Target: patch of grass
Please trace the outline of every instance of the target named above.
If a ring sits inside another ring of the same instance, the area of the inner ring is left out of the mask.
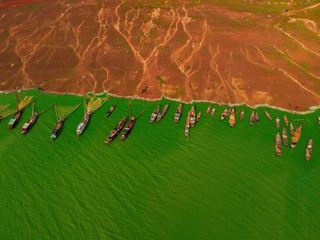
[[[156,79],[159,81],[160,85],[164,84],[165,82],[160,76],[156,76]]]

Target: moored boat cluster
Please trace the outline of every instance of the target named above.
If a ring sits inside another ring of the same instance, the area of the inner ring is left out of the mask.
[[[57,104],[54,104],[38,112],[35,105],[35,100],[43,94],[41,93],[40,95],[33,99],[33,97],[26,97],[20,102],[17,94],[17,108],[15,112],[6,115],[0,118],[2,119],[12,114],[14,114],[12,118],[9,122],[9,129],[13,129],[17,126],[18,122],[22,115],[23,111],[28,105],[32,104],[32,114],[28,121],[23,124],[21,133],[24,135],[33,127],[40,114],[54,106],[56,111],[57,123],[50,135],[50,140],[55,140],[61,132],[63,124],[66,118],[82,104],[78,105],[65,115],[63,115],[59,112],[59,108]],[[281,134],[278,131],[275,138],[275,150],[276,156],[281,156],[282,152],[282,145],[287,146],[288,144],[288,136],[286,127],[289,127],[291,138],[290,146],[294,150],[300,139],[303,124],[297,124],[296,130],[292,121],[290,123],[286,115],[284,115],[283,119],[285,126],[283,126]],[[105,141],[108,144],[112,142],[122,131],[121,140],[124,141],[131,132],[138,117],[148,109],[152,103],[138,115],[135,117],[131,115],[131,103],[129,100],[129,123],[124,127],[127,121],[127,117],[123,117],[120,121],[110,133]],[[84,97],[84,115],[76,130],[76,135],[80,137],[87,127],[91,115],[108,101],[108,98],[99,98],[89,97],[89,102]],[[195,106],[192,106],[190,111],[188,111],[185,126],[185,135],[188,139],[190,132],[190,128],[194,128],[201,116],[201,111],[196,115]],[[152,113],[150,119],[150,124],[161,121],[167,113],[169,108],[169,104],[167,104],[160,110],[160,105],[157,106]],[[221,114],[220,118],[222,122],[229,116],[229,126],[233,128],[236,124],[236,112],[235,108],[226,108]],[[251,126],[260,124],[260,119],[257,111],[252,111],[249,120],[249,125]],[[308,141],[305,156],[306,161],[311,159],[313,141],[311,137]],[[181,118],[183,105],[180,103],[174,115],[174,123],[177,124]],[[216,109],[209,105],[206,111],[206,115],[215,116]],[[117,105],[113,105],[108,111],[105,116],[106,118],[110,117]],[[281,121],[279,117],[275,117],[275,125],[278,130],[281,125]],[[239,115],[240,122],[244,119],[245,113],[244,109],[242,109]],[[269,113],[265,111],[266,117],[271,121],[273,119]],[[7,108],[8,106],[4,106],[0,105],[0,112]],[[318,116],[318,123],[320,126],[320,116]],[[296,119],[300,121],[304,119]]]

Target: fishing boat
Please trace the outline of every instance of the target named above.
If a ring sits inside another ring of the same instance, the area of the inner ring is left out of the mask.
[[[211,112],[211,116],[212,118],[215,114],[216,108],[213,108]]]
[[[150,122],[151,125],[155,120],[156,119],[160,109],[160,108],[159,104],[155,109],[151,115]]]
[[[229,123],[230,127],[234,127],[234,126],[236,122],[235,114],[235,110],[234,107],[231,111],[231,113],[229,119]]]
[[[211,109],[211,105],[209,105],[206,111],[206,115],[208,115],[209,114]]]
[[[193,105],[190,112],[190,123],[191,127],[195,127],[194,126],[196,122],[196,115],[195,110]]]
[[[188,115],[186,120],[185,129],[185,135],[187,138],[189,134],[190,124],[190,112],[189,110]]]
[[[280,119],[278,116],[275,121],[276,125],[276,128],[279,129],[280,125]]]
[[[9,124],[9,129],[12,130],[18,123],[22,115],[23,110],[30,104],[32,103],[44,93],[42,93],[34,99],[31,99],[34,97],[30,96],[26,96],[22,101],[19,101],[18,94],[16,94],[16,98],[17,104],[16,102],[17,109],[12,119],[10,119]]]
[[[284,144],[284,145],[288,145],[288,141],[286,129],[287,128],[283,127],[282,136]]]
[[[320,125],[320,116],[318,116],[318,125]]]
[[[174,123],[178,123],[182,113],[182,104],[179,104],[179,105],[175,113],[174,119]]]
[[[127,125],[122,132],[121,140],[124,141],[128,136],[133,128],[133,127],[135,123],[135,119],[133,116],[130,121],[129,121]]]
[[[201,116],[201,112],[199,112],[196,118],[196,122],[198,122]]]
[[[108,111],[105,116],[105,118],[108,118],[112,113],[115,109],[116,107],[116,105],[115,105],[111,106],[111,107]]]
[[[281,156],[281,138],[279,132],[276,136],[275,141],[275,146],[276,156]]]
[[[76,135],[79,137],[86,129],[90,118],[92,114],[102,106],[108,99],[109,98],[99,98],[89,97],[90,99],[88,103],[86,102],[86,98],[84,98],[84,114],[85,114],[78,126],[76,130]]]
[[[239,118],[241,121],[244,117],[244,110],[243,108],[240,114]]]
[[[228,109],[226,109],[222,112],[221,116],[221,120],[224,120],[228,114]]]
[[[308,142],[308,144],[306,150],[305,156],[305,160],[309,161],[311,156],[312,151],[312,147],[313,141],[312,143],[312,138],[310,138]]]
[[[291,148],[295,148],[297,143],[298,143],[299,140],[301,135],[301,130],[302,126],[300,124],[295,131],[292,137],[291,138]]]
[[[270,114],[266,111],[265,110],[265,114],[270,121],[272,121],[272,118]]]
[[[288,126],[288,122],[289,123],[286,115],[284,115],[284,121],[286,126]]]
[[[104,142],[108,144],[112,142],[121,131],[124,126],[126,122],[126,117],[124,117],[124,118],[120,120],[120,121],[116,126],[110,133],[108,137]]]
[[[60,134],[63,124],[66,118],[77,109],[80,105],[80,104],[78,105],[67,114],[66,115],[62,115],[59,110],[56,104],[55,105],[55,109],[57,121],[57,123],[55,127],[52,131],[50,135],[50,139],[53,141],[57,139],[57,138]]]
[[[294,128],[293,124],[294,123],[290,122],[290,131],[291,135],[293,135],[295,131]]]
[[[257,125],[259,125],[259,116],[257,111],[255,114],[255,120]]]
[[[231,113],[232,109],[230,107],[227,111],[227,115],[228,117]]]
[[[169,104],[164,105],[166,106],[161,110],[162,111],[158,113],[156,120],[158,122],[165,116],[168,110]]]
[[[250,116],[250,126],[253,126],[255,118],[255,113],[253,110]]]

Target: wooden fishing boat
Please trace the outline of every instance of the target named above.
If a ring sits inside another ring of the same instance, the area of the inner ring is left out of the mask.
[[[265,114],[270,121],[272,121],[272,118],[270,114],[266,111],[265,110]]]
[[[38,118],[39,115],[55,105],[55,104],[52,105],[45,109],[40,112],[35,112],[35,105],[33,102],[32,113],[32,114],[28,121],[25,123],[24,124],[22,128],[21,134],[23,135],[27,133],[33,126]]]
[[[211,116],[212,118],[215,114],[216,108],[213,108],[211,112]]]
[[[276,128],[279,129],[280,125],[280,119],[278,116],[275,121],[276,125]]]
[[[257,125],[259,125],[259,116],[257,111],[255,114],[255,120]]]
[[[244,117],[244,110],[243,108],[240,114],[239,118],[241,121]]]
[[[228,109],[226,109],[222,112],[221,116],[221,120],[224,120],[228,114]]]
[[[320,116],[318,116],[318,125],[320,125]]]
[[[179,104],[179,105],[175,113],[174,119],[174,123],[178,123],[182,113],[182,104]]]
[[[201,112],[199,112],[196,118],[196,122],[198,122],[201,116]]]
[[[89,97],[89,99],[90,99],[88,103],[86,102],[86,98],[84,98],[84,114],[85,114],[81,121],[78,125],[77,130],[76,128],[76,133],[78,137],[85,131],[88,125],[89,120],[92,114],[102,106],[108,99],[109,98],[99,98]],[[114,110],[113,108],[112,112]]]
[[[209,105],[206,111],[206,115],[208,115],[209,114],[211,109],[211,105]]]
[[[196,113],[193,105],[190,112],[190,126],[193,127],[195,126],[196,120]]]
[[[295,131],[294,128],[293,124],[294,123],[290,122],[290,131],[291,135],[293,135]]]
[[[300,124],[295,131],[292,137],[291,138],[291,148],[295,148],[297,143],[298,143],[299,140],[301,135],[301,130],[302,126]]]
[[[155,120],[156,119],[160,109],[160,108],[159,104],[155,109],[151,115],[150,122],[151,125]]]
[[[236,122],[235,114],[235,110],[234,107],[231,111],[231,113],[229,119],[229,123],[230,127],[234,127]]]
[[[312,143],[312,138],[310,138],[308,142],[308,144],[306,150],[305,156],[305,160],[309,161],[311,157],[312,150],[312,146],[313,142]]]
[[[282,136],[284,144],[284,145],[288,145],[288,141],[286,129],[287,128],[283,127]]]
[[[286,115],[284,115],[284,121],[286,126],[288,126],[289,123]]]
[[[105,118],[107,118],[112,114],[116,107],[116,105],[115,105],[111,106],[111,107],[108,111],[105,116]]]
[[[12,119],[10,119],[9,124],[9,129],[12,130],[18,123],[22,115],[23,110],[29,105],[32,103],[44,93],[42,93],[34,99],[31,99],[34,97],[30,96],[26,96],[23,100],[19,101],[19,98],[17,93],[16,96],[16,101],[17,109]]]
[[[279,132],[276,136],[275,141],[275,146],[276,156],[281,156],[281,138]]]
[[[185,136],[188,137],[190,128],[190,115],[191,115],[189,110],[188,115],[186,120],[185,129]]]
[[[21,117],[22,113],[22,110],[18,110],[15,114],[11,120],[10,118],[9,125],[9,129],[11,130],[16,126],[18,122]]]
[[[124,126],[126,122],[126,117],[124,117],[124,118],[120,120],[120,121],[116,126],[110,133],[108,137],[104,142],[108,144],[112,142],[121,131]]]
[[[64,119],[62,118],[60,119],[59,119],[55,127],[52,131],[50,137],[50,138],[52,141],[56,140],[56,139],[59,135],[61,131],[64,121]]]
[[[253,126],[255,118],[255,113],[253,110],[250,116],[250,126]]]
[[[129,121],[127,125],[122,132],[121,140],[124,141],[128,136],[133,128],[133,127],[135,123],[135,119],[133,116],[130,121]]]
[[[158,113],[156,120],[158,122],[165,116],[168,110],[169,104],[164,105],[166,106],[161,110],[162,111]]]

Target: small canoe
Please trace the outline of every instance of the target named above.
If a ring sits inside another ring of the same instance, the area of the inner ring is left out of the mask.
[[[308,144],[306,150],[305,156],[305,160],[309,161],[311,156],[312,150],[312,139],[310,138],[308,142]]]
[[[276,136],[275,141],[275,146],[276,156],[281,156],[281,138],[279,132]]]
[[[293,124],[294,123],[290,122],[290,131],[291,135],[293,135],[295,131],[294,128]]]
[[[213,108],[211,112],[211,116],[212,118],[215,114],[216,108]]]
[[[250,116],[250,126],[253,126],[255,117],[255,113],[253,110]]]
[[[288,145],[288,141],[286,129],[287,128],[283,127],[282,136],[284,144],[284,145]]]
[[[255,114],[255,120],[257,125],[259,125],[259,117],[257,111]]]
[[[209,114],[211,109],[211,105],[209,106],[208,107],[206,111],[206,115],[208,115]]]
[[[272,121],[272,118],[270,114],[266,111],[265,110],[265,114],[270,121]]]
[[[241,111],[239,119],[242,120],[244,117],[244,109],[241,110],[243,111]]]
[[[280,119],[281,118],[277,117],[275,123],[276,121],[276,128],[279,129],[280,125]]]
[[[284,115],[284,121],[286,125],[287,127],[289,123],[286,115]]]

